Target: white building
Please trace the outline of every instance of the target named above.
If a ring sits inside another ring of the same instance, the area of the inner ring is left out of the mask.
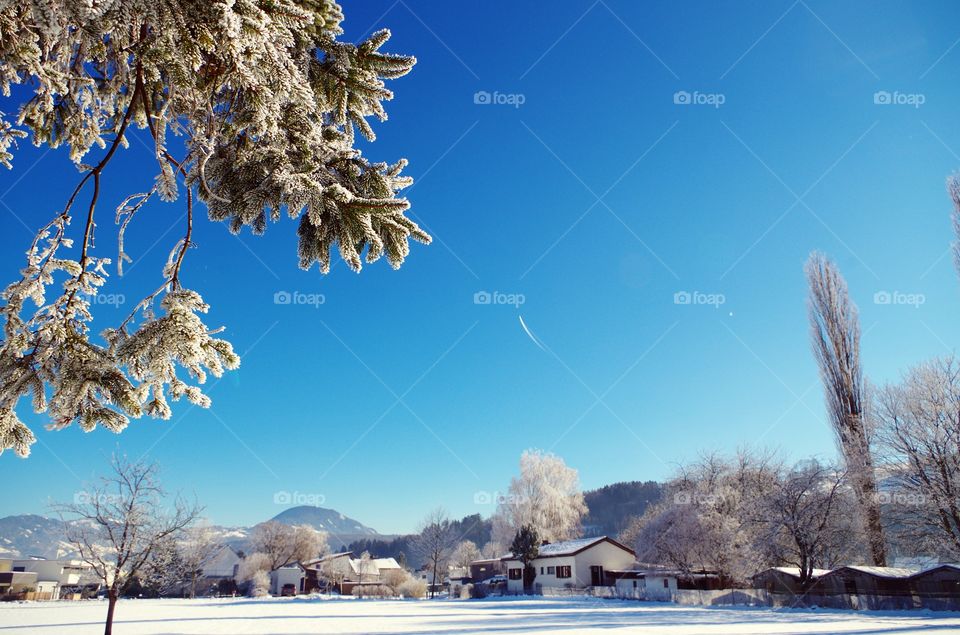
[[[607,571],[625,570],[631,567],[635,561],[635,553],[629,548],[606,536],[544,544],[540,547],[538,557],[531,563],[537,573],[534,582],[535,589],[550,588],[584,588],[594,586],[611,586],[613,582]],[[523,564],[511,555],[503,558],[507,572],[507,591],[517,593],[523,592]]]
[[[288,585],[293,585],[294,595],[303,593],[306,574],[305,568],[298,563],[290,563],[270,572],[270,591],[271,595],[278,596],[282,595],[284,587]]]
[[[677,584],[678,572],[653,569],[630,569],[626,570],[609,570],[608,572],[613,580],[617,596],[621,597],[657,601],[671,601],[678,588]]]
[[[79,586],[82,573],[91,568],[81,560],[66,559],[52,560],[38,558],[12,560],[10,567],[11,572],[31,572],[36,573],[36,591],[39,597],[48,597],[52,599],[60,599],[64,589]]]

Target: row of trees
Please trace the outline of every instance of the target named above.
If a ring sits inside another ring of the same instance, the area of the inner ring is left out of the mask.
[[[850,561],[863,548],[856,522],[846,512],[855,501],[846,472],[832,465],[812,460],[790,465],[769,453],[742,450],[732,457],[709,453],[693,464],[682,467],[666,488],[667,496],[630,525],[621,537],[627,543],[635,546],[640,561],[667,564],[687,573],[703,570],[718,572],[722,583],[729,585],[741,583],[766,566],[790,565],[798,568],[804,584],[816,569]]]

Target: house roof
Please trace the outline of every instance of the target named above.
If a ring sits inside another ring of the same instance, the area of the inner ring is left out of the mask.
[[[377,558],[373,560],[378,570],[389,569],[399,569],[401,568],[398,562],[392,557],[388,558]]]
[[[537,559],[544,558],[573,556],[602,542],[607,542],[635,556],[635,552],[622,544],[606,536],[599,536],[597,537],[585,538],[563,541],[541,545],[539,549]],[[504,560],[516,560],[516,557],[512,554],[503,557]]]
[[[918,578],[932,573],[946,570],[960,573],[960,564],[952,564],[948,563],[927,568],[919,572],[913,574],[912,578]]]
[[[799,579],[800,575],[800,569],[797,567],[772,567],[756,573],[754,577],[761,575],[768,572],[778,572]],[[812,571],[812,577],[817,578],[832,572],[830,569],[822,569],[814,568]]]
[[[901,567],[886,567],[855,565],[850,565],[830,571],[827,575],[837,575],[846,571],[850,571],[864,574],[879,578],[894,579],[900,579],[909,577],[918,572],[914,569]]]

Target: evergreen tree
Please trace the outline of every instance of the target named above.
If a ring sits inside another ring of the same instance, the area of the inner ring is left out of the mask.
[[[535,528],[529,525],[523,525],[517,532],[512,542],[510,550],[514,557],[522,563],[523,567],[523,583],[524,591],[528,592],[532,589],[536,573],[535,567],[531,563],[539,554],[540,539]]]
[[[208,407],[210,399],[178,373],[191,375],[198,384],[240,364],[229,342],[216,338],[199,316],[208,310],[199,293],[184,286],[183,264],[193,239],[194,201],[204,202],[212,221],[225,221],[234,234],[247,226],[257,235],[284,214],[298,221],[299,266],[329,271],[333,246],[353,271],[384,256],[395,269],[409,253],[409,238],[428,243],[431,238],[404,214],[410,203],[398,193],[413,182],[401,173],[407,162],[370,163],[355,146],[355,130],[370,142],[376,138],[368,118],[387,119],[383,104],[393,96],[384,83],[410,72],[415,58],[380,52],[391,33],[382,29],[357,45],[339,41],[343,12],[335,0],[106,0],[27,0],[0,3],[0,90],[23,100],[14,118],[0,112],[0,163],[10,167],[18,139],[29,137],[36,146],[66,147],[81,174],[67,201],[35,235],[19,277],[2,292],[0,359],[0,447],[26,457],[35,437],[14,410],[22,396],[32,396],[34,410],[49,413],[54,430],[78,423],[85,431],[101,425],[117,433],[137,416],[170,417],[169,397]],[[102,343],[91,338],[90,300],[107,282],[110,259],[94,249],[92,241],[101,182],[121,147],[128,146],[130,125],[148,130],[156,163],[153,173],[118,208],[117,274],[130,259],[122,243],[125,230],[148,200],[183,201],[186,212],[182,238],[172,245],[159,287],[138,302],[127,319],[103,332]],[[69,229],[81,204],[77,235]]]

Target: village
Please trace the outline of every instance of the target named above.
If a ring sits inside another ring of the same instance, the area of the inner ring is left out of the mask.
[[[920,569],[907,567],[844,566],[829,570],[816,569],[809,585],[802,586],[797,568],[772,567],[752,575],[753,586],[743,588],[721,588],[717,573],[705,570],[689,573],[637,562],[633,550],[610,537],[600,536],[539,545],[538,555],[529,563],[537,574],[532,589],[524,590],[522,562],[509,553],[500,558],[483,558],[471,561],[467,567],[449,565],[440,582],[432,583],[429,567],[407,572],[394,558],[380,558],[346,552],[328,554],[313,560],[286,563],[269,573],[269,595],[282,597],[318,594],[348,595],[357,597],[422,599],[428,596],[450,599],[481,599],[491,596],[522,595],[568,596],[585,595],[601,598],[676,603],[686,605],[742,605],[784,607],[814,606],[860,610],[900,610],[907,609],[960,610],[960,564],[942,564]],[[86,581],[90,566],[79,559],[0,559],[0,596],[4,600],[78,600],[98,597],[100,584]],[[227,545],[221,548],[204,564],[197,578],[168,593],[174,597],[187,597],[192,584],[196,596],[236,596],[239,588],[237,578],[244,559]]]

